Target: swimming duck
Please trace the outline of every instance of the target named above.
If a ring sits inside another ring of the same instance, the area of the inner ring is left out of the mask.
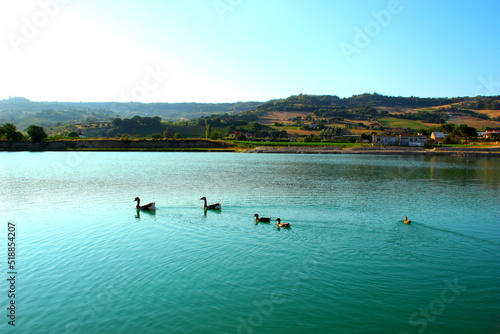
[[[409,224],[412,222],[406,218],[408,217],[405,217],[404,222],[405,224]]]
[[[207,201],[206,197],[203,197],[199,199],[202,200],[204,200],[204,204],[203,208],[206,210],[217,210],[221,209],[221,203],[219,203],[207,205]]]
[[[140,199],[141,198],[137,197],[133,200],[136,201],[137,201],[136,209],[139,210],[156,210],[155,203],[156,202],[152,202],[148,204],[141,206],[140,203]]]
[[[278,218],[274,221],[277,221],[277,226],[280,227],[290,227],[290,223],[281,223],[281,222],[280,218]]]
[[[255,217],[255,221],[258,222],[262,222],[269,223],[271,219],[266,217],[260,217],[260,219],[258,214],[255,214],[254,217]]]

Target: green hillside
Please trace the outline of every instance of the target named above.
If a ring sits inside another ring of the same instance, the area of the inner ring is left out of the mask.
[[[500,119],[465,108],[473,106],[477,110],[487,110],[482,108],[500,108],[500,96],[484,97],[428,98],[383,96],[375,93],[358,95],[346,98],[330,95],[296,95],[263,103],[255,102],[224,103],[218,104],[186,103],[81,103],[33,102],[23,98],[12,98],[0,101],[0,124],[12,123],[21,131],[25,131],[30,124],[44,127],[49,135],[75,133],[89,137],[148,136],[155,134],[163,135],[166,130],[179,134],[186,138],[198,138],[206,136],[208,124],[214,136],[226,136],[234,132],[250,133],[260,138],[283,138],[288,134],[321,136],[325,129],[330,129],[328,137],[341,135],[352,135],[369,134],[375,131],[390,132],[394,129],[405,129],[409,131],[427,130],[438,127],[445,122],[464,123],[475,121],[479,128],[485,126],[495,128],[500,127]]]
[[[24,98],[11,98],[4,100],[0,100],[0,124],[10,122],[21,128],[33,124],[43,126],[52,126],[59,122],[83,122],[88,118],[105,122],[109,118],[121,118],[137,116],[146,117],[158,116],[165,120],[170,120],[193,119],[212,114],[236,114],[255,109],[261,102],[215,103],[128,103],[106,102],[102,103],[96,102],[89,103],[79,102],[34,102]]]
[[[379,121],[384,127],[393,128],[397,128],[410,129],[415,130],[426,129],[426,130],[431,128],[431,126],[425,124],[419,121],[418,121],[388,117],[386,118],[382,118],[378,119],[378,123]]]

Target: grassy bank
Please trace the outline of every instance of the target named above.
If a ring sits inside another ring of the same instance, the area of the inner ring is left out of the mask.
[[[243,152],[257,148],[262,147],[282,149],[295,148],[305,150],[309,148],[316,151],[321,148],[340,149],[346,151],[363,149],[372,151],[385,149],[402,150],[406,147],[398,146],[374,147],[370,144],[350,143],[320,142],[316,142],[246,141],[213,140],[199,139],[165,140],[152,140],[138,139],[126,140],[92,139],[76,139],[74,140],[63,140],[45,141],[41,143],[0,141],[0,151],[113,151],[136,151],[171,152]],[[461,150],[474,151],[495,150],[498,146],[487,143],[477,143],[479,144],[459,145],[438,145],[431,147],[426,147],[426,149],[431,149],[435,148],[439,151]]]
[[[342,148],[361,147],[371,147],[371,144],[349,143],[320,142],[272,142],[250,141],[233,141],[230,143],[234,143],[234,146],[245,148],[250,148],[266,146],[281,147],[338,147]]]

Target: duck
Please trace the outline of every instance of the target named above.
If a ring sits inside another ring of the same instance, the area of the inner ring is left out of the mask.
[[[202,207],[206,210],[217,210],[221,209],[221,205],[220,201],[219,203],[207,205],[207,201],[206,197],[203,197],[199,199],[204,201],[204,206]]]
[[[274,221],[277,221],[277,226],[280,227],[290,227],[290,223],[281,223],[281,222],[280,218],[278,218]]]
[[[255,219],[256,222],[260,222],[269,223],[271,219],[266,217],[260,217],[260,219],[258,214],[256,214],[254,215]]]
[[[409,224],[412,222],[406,218],[408,217],[405,217],[404,222],[405,224]]]
[[[136,209],[139,210],[156,210],[155,203],[156,202],[152,202],[148,204],[141,206],[140,203],[140,199],[141,198],[137,197],[133,200],[136,201],[137,201]]]

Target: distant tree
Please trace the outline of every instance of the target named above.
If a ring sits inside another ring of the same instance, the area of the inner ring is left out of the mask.
[[[442,141],[443,144],[454,144],[455,142],[455,141],[452,136],[446,136]]]
[[[219,132],[217,131],[212,131],[210,134],[209,138],[213,140],[217,140],[221,138],[221,136]]]
[[[71,138],[75,138],[78,137],[78,133],[74,131],[73,131],[69,133],[68,134],[67,136]]]
[[[113,127],[120,127],[122,123],[122,119],[118,118],[114,118],[116,119],[113,119],[112,123]]]
[[[167,127],[163,134],[163,137],[166,138],[173,138],[175,134],[173,129],[171,127]]]
[[[161,134],[155,133],[156,134],[152,134],[151,137],[154,141],[160,140],[164,138],[163,137]]]
[[[107,131],[106,133],[107,137],[111,137],[110,138],[119,136],[120,133],[118,129],[116,128],[112,128],[108,130]]]
[[[365,140],[369,140],[372,139],[372,136],[368,134],[363,133],[360,137],[361,141]]]
[[[21,132],[17,131],[17,129],[15,125],[9,123],[5,123],[2,128],[3,128],[3,135],[7,141],[20,141],[24,138]]]
[[[462,124],[458,126],[453,130],[453,134],[461,138],[465,139],[466,143],[470,140],[471,137],[476,137],[477,135],[477,131],[475,128],[467,126],[466,124]]]
[[[445,132],[450,133],[454,130],[455,126],[453,123],[443,123],[445,124],[441,125],[441,129]]]
[[[28,135],[30,136],[31,140],[33,143],[37,143],[41,142],[48,137],[48,136],[43,127],[35,125],[30,125],[27,130]]]
[[[208,139],[210,138],[212,130],[211,129],[211,125],[207,123],[206,126],[205,138],[206,137]]]
[[[182,134],[178,133],[175,133],[174,135],[174,139],[182,139],[183,138]]]

